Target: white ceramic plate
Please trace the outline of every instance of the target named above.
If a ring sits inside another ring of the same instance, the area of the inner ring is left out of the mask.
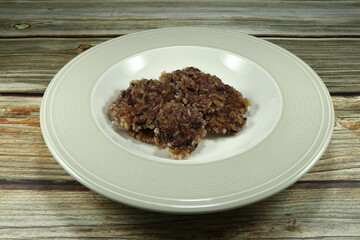
[[[136,207],[157,211],[181,213],[196,213],[218,211],[246,205],[265,198],[291,185],[310,169],[324,152],[331,138],[334,118],[332,103],[328,92],[322,81],[311,68],[298,58],[284,49],[265,41],[235,32],[201,28],[169,28],[147,31],[128,35],[108,41],[88,50],[65,65],[54,78],[46,91],[41,108],[41,127],[45,141],[56,160],[76,179],[89,188],[114,200]],[[106,106],[121,90],[127,88],[131,80],[143,78],[158,78],[162,71],[173,71],[187,66],[194,66],[205,72],[216,75],[243,93],[253,104],[249,109],[247,126],[239,133],[233,136],[207,136],[188,159],[179,161],[170,159],[167,151],[157,150],[154,146],[137,141],[112,127],[106,115]]]

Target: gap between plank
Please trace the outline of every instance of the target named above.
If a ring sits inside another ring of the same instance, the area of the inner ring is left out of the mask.
[[[44,93],[45,92],[37,92],[33,93],[29,92],[30,93],[24,92],[0,92],[0,97],[43,97]]]
[[[54,190],[69,191],[89,191],[87,188],[75,180],[58,181],[52,180],[14,180],[0,179],[0,190],[25,190],[48,191]]]
[[[61,181],[57,180],[38,180],[34,179],[24,180],[16,180],[0,179],[0,190],[25,190],[48,191],[56,190],[67,191],[90,191],[90,190],[75,180],[65,180]],[[329,181],[331,180],[323,181],[302,181],[300,180],[293,185],[288,188],[293,190],[296,189],[327,189],[340,188],[344,189],[355,188],[360,188],[360,181],[354,180],[337,180]]]
[[[346,93],[340,92],[333,92],[335,93],[330,93],[331,96],[344,97],[355,97],[360,95],[360,92],[350,92]]]
[[[0,36],[0,39],[13,39],[20,38],[18,39],[27,38],[113,38],[131,34],[131,33],[126,34],[122,33],[118,34],[95,34],[97,35],[89,34],[83,34],[79,35],[73,34],[32,34],[26,35]],[[360,38],[360,35],[356,34],[335,34],[315,35],[300,35],[292,34],[294,35],[278,34],[246,34],[248,35],[261,38]],[[145,31],[154,30],[156,29],[146,29],[139,31],[133,33],[135,33]],[[237,31],[232,30],[235,32]]]

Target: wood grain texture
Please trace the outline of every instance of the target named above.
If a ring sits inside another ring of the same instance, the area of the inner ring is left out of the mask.
[[[360,93],[360,39],[339,39],[335,38],[327,39],[284,39],[268,38],[267,40],[282,47],[298,56],[310,66],[319,75],[326,85],[330,93]]]
[[[51,80],[60,68],[73,58],[87,49],[98,44],[110,39],[110,38],[27,38],[23,39],[0,39],[0,92],[33,93],[43,93]],[[322,79],[331,93],[360,93],[360,38],[346,38],[342,39],[334,38],[307,39],[299,38],[263,38],[290,51],[302,59],[314,69]]]
[[[221,240],[238,239],[360,239],[360,49],[360,2],[351,0],[338,1],[296,0],[279,1],[213,0],[157,0],[153,1],[139,0],[76,0],[47,1],[39,0],[21,1],[0,0],[0,239],[162,239],[217,239]],[[260,37],[284,48],[297,55],[313,68],[323,80],[332,95],[335,112],[334,132],[326,152],[313,168],[296,183],[287,189],[263,201],[241,208],[225,212],[201,215],[175,215],[154,213],[129,207],[103,197],[83,186],[62,169],[51,155],[44,142],[40,128],[39,112],[43,93],[53,77],[63,65],[89,48],[117,36],[149,29],[185,26],[197,26],[232,30]]]
[[[73,181],[72,177],[68,175],[52,157],[43,140],[40,128],[39,113],[42,97],[26,97],[8,96],[0,98],[0,186],[2,180],[10,180],[14,182],[4,182],[0,188],[5,188],[7,184],[13,184],[14,189],[23,184],[22,180],[33,180],[22,189],[40,188],[38,185],[53,184],[48,189],[53,189],[64,182],[65,185],[69,185],[68,181]],[[334,96],[332,97],[335,109],[335,127],[332,139],[327,150],[321,159],[310,172],[303,177],[300,181],[360,181],[360,97],[356,96],[348,97],[344,97]]]
[[[173,215],[147,212],[122,205],[89,191],[39,191],[17,190],[0,190],[0,235],[2,239],[14,238],[25,239],[83,239],[87,238],[102,239],[217,239],[225,240],[230,239],[289,239],[293,238],[312,239],[356,239],[360,237],[360,201],[357,197],[360,193],[360,186],[336,187],[311,190],[312,185],[307,183],[294,185],[288,189],[264,201],[245,207],[225,212],[201,215]]]
[[[105,41],[105,39],[48,39],[44,38],[36,39],[14,39],[0,40],[0,92],[40,93],[43,93],[51,80],[60,68],[73,58],[93,45]]]
[[[19,36],[78,36],[82,35],[89,36],[104,36],[124,34],[150,29],[168,27],[189,26],[212,27],[237,30],[245,33],[260,35],[313,36],[360,36],[359,1],[353,1],[262,1],[207,1],[203,0],[189,1],[140,1],[126,0],[114,1],[50,1],[46,2],[40,1],[8,1],[0,2],[0,37]]]
[[[0,97],[0,163],[1,167],[0,173],[1,179],[15,179],[20,180],[35,179],[40,180],[47,179],[51,176],[50,180],[69,180],[71,179],[57,163],[52,157],[44,142],[41,132],[39,114],[42,97]]]

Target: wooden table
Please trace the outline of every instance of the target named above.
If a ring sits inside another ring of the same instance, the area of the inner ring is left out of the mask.
[[[360,1],[215,1],[190,0],[180,1],[148,1],[138,0],[118,1],[108,0],[104,1],[15,1],[0,1],[0,239],[81,239],[85,238],[134,239],[290,239],[302,238],[317,239],[360,239],[360,10]],[[270,198],[249,206],[225,212],[202,215],[174,215],[149,212],[125,206],[107,199],[83,187],[61,168],[51,155],[44,143],[40,129],[39,111],[43,93],[56,72],[71,59],[91,47],[112,38],[142,30],[176,26],[193,26],[212,27],[232,30],[256,36],[276,44],[299,56],[319,74],[331,93],[336,115],[335,128],[331,142],[326,152],[314,168],[294,185]]]

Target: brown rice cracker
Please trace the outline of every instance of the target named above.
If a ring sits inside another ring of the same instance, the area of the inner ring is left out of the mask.
[[[246,113],[247,108],[250,104],[249,100],[242,97],[241,93],[230,86],[222,82],[217,76],[204,73],[198,69],[193,67],[188,67],[181,70],[177,70],[170,73],[164,73],[160,76],[160,80],[175,86],[176,90],[176,100],[185,104],[193,106],[199,109],[203,114],[207,122],[207,129],[218,134],[233,133],[240,131],[247,119],[242,116]]]
[[[140,79],[142,80],[137,80],[131,81],[130,85],[127,90],[122,90],[115,101],[111,102],[108,109],[109,115],[113,125],[117,126],[119,128],[125,129],[137,136],[142,140],[141,136],[145,134],[145,137],[148,138],[148,132],[141,130],[151,129],[155,129],[154,121],[159,111],[165,103],[169,102],[174,98],[175,90],[173,86],[157,80]],[[141,134],[134,134],[139,132]]]
[[[206,122],[203,117],[202,113],[192,106],[185,106],[184,104],[172,101],[164,105],[164,106],[159,112],[155,122],[156,126],[155,131],[155,144],[160,148],[168,148],[172,158],[177,159],[181,159],[189,157],[190,153],[194,151],[199,143],[204,137],[206,134],[205,126]]]
[[[193,106],[198,108],[202,113],[208,113],[213,112],[220,109],[223,105],[225,99],[223,91],[224,85],[221,80],[217,77],[212,75],[203,73],[198,68],[188,67],[181,70],[176,70],[169,74],[165,73],[160,76],[160,80],[175,85],[176,91],[176,97],[177,101],[184,103],[185,105],[189,104]]]
[[[212,113],[206,114],[205,117],[207,124],[206,128],[210,131],[218,134],[233,133],[237,133],[242,129],[245,124],[247,119],[244,115],[247,111],[248,106],[250,106],[250,102],[247,98],[243,98],[240,92],[239,92],[230,86],[226,85],[225,90],[224,90],[227,94],[223,107],[219,110]]]

